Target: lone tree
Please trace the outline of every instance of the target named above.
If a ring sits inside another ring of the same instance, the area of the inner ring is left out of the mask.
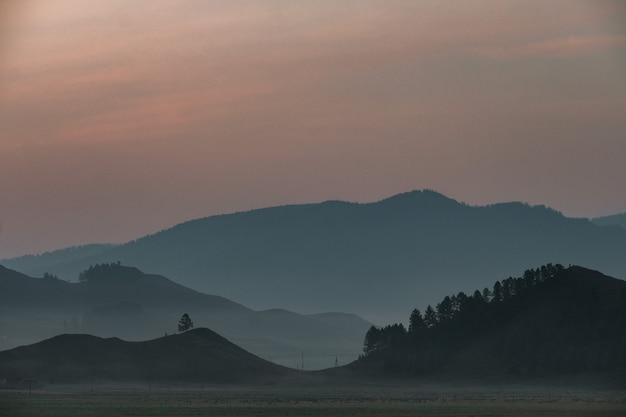
[[[178,332],[183,332],[193,328],[193,323],[191,319],[187,313],[184,313],[179,321],[178,328]]]

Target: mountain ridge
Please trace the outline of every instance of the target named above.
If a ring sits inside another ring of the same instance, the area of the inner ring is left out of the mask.
[[[68,278],[93,263],[122,261],[148,271],[158,271],[191,288],[221,295],[256,309],[265,309],[279,306],[295,311],[310,313],[322,310],[351,311],[379,322],[405,316],[414,294],[421,294],[425,303],[459,287],[469,290],[531,265],[550,263],[583,264],[616,276],[626,276],[626,230],[600,227],[585,219],[568,218],[559,212],[544,206],[533,206],[523,203],[501,203],[484,206],[470,206],[430,190],[405,192],[373,203],[356,203],[333,201],[314,204],[286,205],[195,219],[110,249],[105,252],[57,268],[52,265],[35,267],[38,273],[49,272]],[[388,310],[376,306],[392,305]]]

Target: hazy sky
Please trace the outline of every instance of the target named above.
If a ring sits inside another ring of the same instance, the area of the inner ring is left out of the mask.
[[[367,202],[413,189],[430,188],[472,205],[514,200],[548,205],[571,216],[596,216],[626,211],[626,2],[594,0],[371,1],[367,0],[166,1],[2,0],[0,10],[0,258],[92,242],[123,242],[192,218],[273,205],[336,199]]]

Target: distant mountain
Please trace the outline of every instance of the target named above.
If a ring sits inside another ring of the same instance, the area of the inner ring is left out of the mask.
[[[594,373],[605,373],[612,376],[612,382],[626,383],[626,281],[615,279],[585,268],[547,265],[541,268],[526,271],[521,277],[497,281],[491,291],[446,296],[436,307],[412,312],[408,332],[403,326],[393,325],[369,329],[365,339],[365,356],[351,367],[362,372],[385,375],[399,373],[403,374],[480,377],[493,376],[532,377]]]
[[[303,315],[284,310],[255,311],[219,296],[206,295],[177,284],[162,276],[142,273],[139,269],[115,264],[93,266],[82,274],[83,282],[69,283],[48,274],[43,278],[33,278],[0,266],[0,350],[34,342],[62,333],[86,333],[106,337],[115,336],[130,340],[143,340],[176,332],[178,321],[183,313],[188,313],[196,325],[213,328],[237,344],[258,355],[286,363],[285,358],[300,357],[303,353],[307,355],[307,369],[332,366],[336,355],[355,360],[362,346],[362,334],[372,324],[352,314],[336,313]],[[328,356],[325,360],[314,364],[312,357]]]
[[[290,375],[297,372],[261,359],[234,345],[213,331],[204,328],[141,342],[129,342],[114,338],[105,339],[85,334],[65,334],[34,344],[0,352],[0,379],[18,384],[24,380],[34,380],[43,384],[87,381],[91,379],[117,381],[134,381],[148,383],[152,381],[176,381],[214,383],[267,383]]]
[[[591,219],[592,223],[602,226],[618,226],[622,228],[626,229],[626,213],[622,213],[620,214],[610,215],[608,216],[598,217]]]
[[[626,276],[626,229],[600,227],[587,219],[569,218],[550,208],[519,203],[506,203],[474,207],[456,201],[433,191],[412,191],[374,203],[362,204],[333,201],[316,204],[283,206],[204,218],[183,223],[169,229],[73,262],[56,263],[52,257],[47,265],[20,263],[20,270],[32,274],[52,273],[66,279],[75,279],[78,273],[92,264],[119,261],[149,271],[157,271],[188,287],[223,296],[257,309],[280,307],[301,312],[352,311],[378,323],[404,318],[415,302],[423,304],[440,298],[451,291],[469,290],[489,285],[497,279],[528,267],[547,263],[580,264],[605,271],[614,276]],[[14,261],[8,259],[6,266],[14,265]]]

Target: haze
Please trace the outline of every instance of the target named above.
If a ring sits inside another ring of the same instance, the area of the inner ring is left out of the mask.
[[[548,205],[570,216],[598,216],[626,211],[626,163],[626,5],[616,1],[389,1],[281,1],[91,2],[62,0],[2,2],[0,13],[0,258],[93,242],[123,242],[192,218],[274,205],[335,199],[369,202],[411,189],[430,188],[471,204],[515,200]]]

